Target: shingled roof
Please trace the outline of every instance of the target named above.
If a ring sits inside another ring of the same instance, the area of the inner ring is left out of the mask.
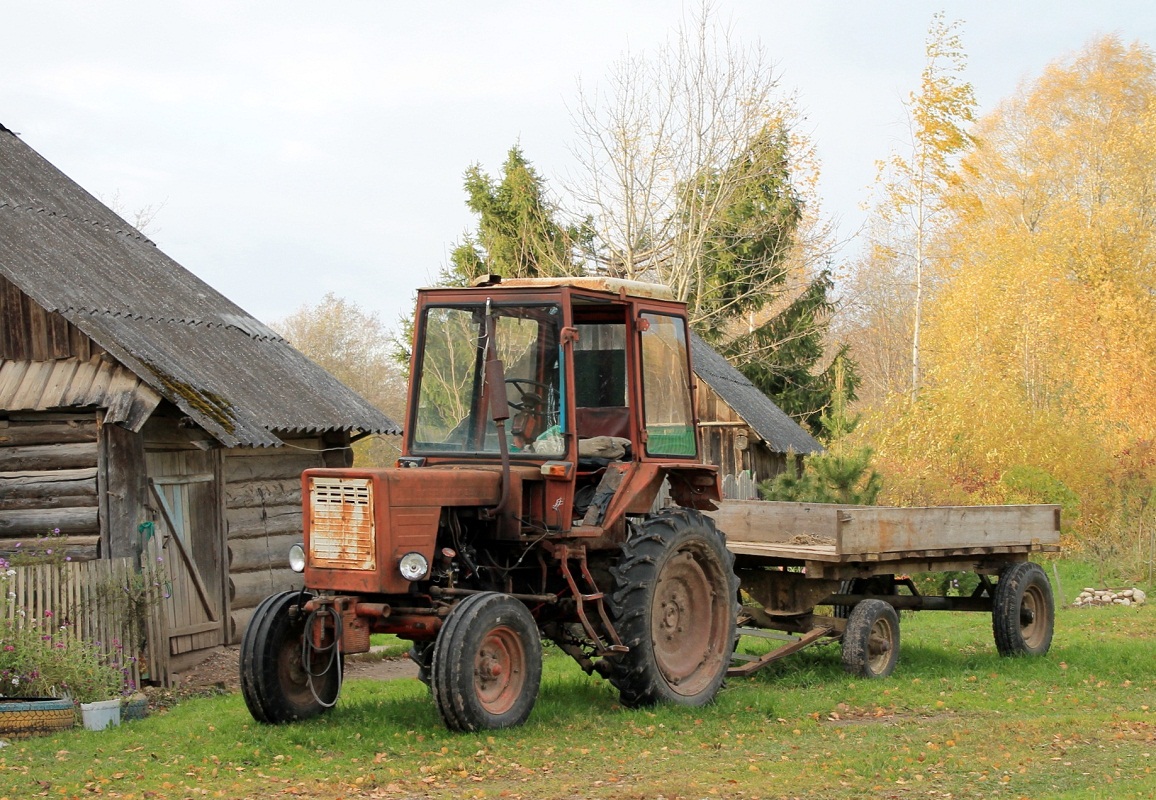
[[[756,387],[738,370],[696,334],[691,333],[691,353],[696,375],[707,384],[776,452],[803,455],[822,451],[822,445]]]
[[[276,446],[283,443],[276,433],[340,430],[376,433],[400,433],[395,423],[275,333],[158,249],[156,245],[30,148],[12,132],[0,125],[0,274],[47,310],[59,313],[162,396],[173,403],[225,446]]]

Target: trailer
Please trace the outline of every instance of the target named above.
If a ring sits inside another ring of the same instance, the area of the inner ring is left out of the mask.
[[[743,597],[738,634],[777,639],[781,643],[759,658],[736,653],[728,675],[743,676],[819,641],[840,639],[845,669],[862,677],[884,677],[895,669],[900,643],[898,610],[945,610],[990,613],[997,650],[1003,656],[1040,655],[1048,651],[1053,633],[1054,601],[1050,584],[1041,566],[1028,560],[1033,555],[1060,551],[1060,507],[1037,505],[905,508],[726,500],[714,511],[706,512],[726,536]],[[978,575],[977,588],[967,596],[920,594],[911,574],[960,571]]]

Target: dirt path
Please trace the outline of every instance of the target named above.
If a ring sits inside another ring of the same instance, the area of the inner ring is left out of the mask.
[[[221,647],[208,658],[194,667],[178,675],[178,688],[183,689],[216,688],[231,691],[239,691],[239,646]],[[345,680],[365,679],[384,680],[403,678],[417,678],[417,666],[406,657],[389,658],[385,659],[351,657],[346,661]]]

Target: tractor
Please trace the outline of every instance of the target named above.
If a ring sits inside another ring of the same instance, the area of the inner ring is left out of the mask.
[[[626,708],[665,702],[697,707],[711,702],[724,680],[735,646],[739,591],[732,553],[707,514],[722,499],[717,468],[700,463],[686,309],[665,287],[601,277],[504,279],[488,275],[470,287],[425,289],[418,291],[403,451],[393,468],[317,468],[302,473],[303,541],[287,554],[293,570],[303,573],[304,589],[271,595],[258,606],[243,636],[240,668],[243,697],[254,719],[272,725],[315,717],[337,703],[346,656],[369,651],[372,633],[392,634],[411,643],[410,653],[445,725],[456,732],[495,729],[523,724],[537,699],[542,667],[542,641],[552,642],[582,667],[611,681]]]

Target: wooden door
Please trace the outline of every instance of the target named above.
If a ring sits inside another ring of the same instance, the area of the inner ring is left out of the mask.
[[[223,539],[220,505],[220,460],[217,451],[183,450],[146,451],[151,499],[157,510],[156,524],[161,556],[172,588],[169,598],[165,601],[170,654],[175,655],[223,644],[225,606],[222,575]]]

